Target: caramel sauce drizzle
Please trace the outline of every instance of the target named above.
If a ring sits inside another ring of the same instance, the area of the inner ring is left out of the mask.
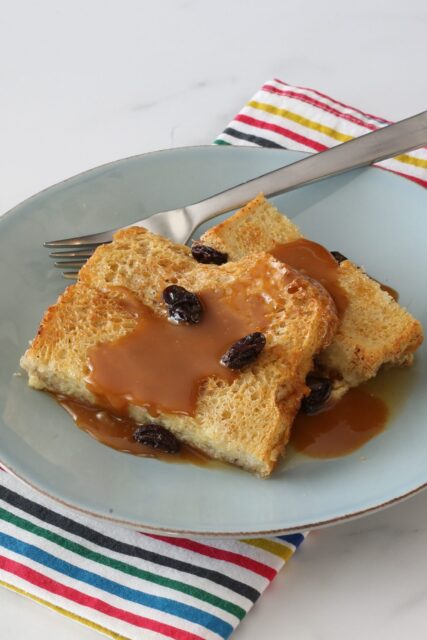
[[[342,288],[339,283],[338,277],[339,273],[339,265],[330,252],[322,245],[304,238],[301,238],[294,241],[283,244],[277,244],[270,252],[275,258],[293,267],[302,273],[320,282],[330,294],[334,301],[341,317],[348,304],[346,292]],[[393,288],[373,278],[372,279],[380,285],[381,289],[385,291],[397,302],[399,299],[399,293]]]
[[[101,406],[108,406],[119,412],[125,412],[129,404],[145,407],[153,417],[162,412],[194,416],[200,385],[208,378],[213,376],[230,384],[240,374],[221,365],[220,360],[229,347],[239,339],[255,331],[262,331],[268,326],[270,317],[284,292],[285,285],[295,279],[295,271],[263,261],[255,266],[246,277],[247,281],[234,282],[220,290],[206,290],[197,293],[204,309],[201,323],[192,325],[171,323],[167,318],[155,314],[140,302],[137,311],[138,323],[132,331],[114,341],[99,344],[89,351],[89,364],[90,372],[87,378],[87,386],[98,399]],[[136,303],[133,295],[130,303],[134,312]],[[258,278],[262,280],[261,286],[254,286]]]
[[[347,295],[340,285],[338,280],[339,266],[337,262],[330,252],[324,247],[317,243],[303,238],[284,244],[277,244],[270,252],[275,258],[295,268],[303,274],[312,278],[322,284],[330,294],[334,301],[340,316],[342,316],[348,304]]]
[[[348,455],[359,449],[367,442],[384,431],[389,417],[398,411],[416,380],[415,372],[405,369],[393,369],[380,372],[376,378],[360,387],[351,390],[335,404],[328,404],[317,414],[309,416],[299,412],[294,423],[289,447],[309,457],[324,459],[336,458]],[[171,463],[189,463],[205,467],[223,468],[227,464],[212,459],[202,452],[182,443],[179,453],[169,454],[137,443],[133,438],[133,434],[138,424],[131,419],[93,406],[89,406],[64,396],[56,395],[56,399],[71,416],[78,427],[103,444],[119,451],[139,456],[155,458]]]
[[[399,301],[399,292],[395,289],[390,286],[383,283],[375,279],[374,279],[380,286],[381,289],[386,292],[397,302]]]
[[[65,396],[57,395],[56,400],[71,416],[78,427],[103,444],[115,450],[139,456],[159,459],[167,462],[182,463],[190,463],[201,466],[211,465],[212,460],[202,452],[192,447],[181,443],[179,452],[171,454],[144,445],[134,440],[133,434],[138,425],[132,419],[114,414],[110,411],[84,404]]]

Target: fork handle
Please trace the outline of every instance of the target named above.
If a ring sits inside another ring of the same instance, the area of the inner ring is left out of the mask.
[[[194,228],[213,217],[241,206],[262,192],[266,196],[273,196],[307,184],[398,155],[404,152],[427,145],[427,111],[424,112],[336,146],[319,154],[315,154],[289,165],[263,175],[217,194],[202,201],[185,207],[194,224]]]

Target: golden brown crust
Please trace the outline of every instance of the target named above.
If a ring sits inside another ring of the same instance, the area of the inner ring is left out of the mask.
[[[332,344],[319,357],[320,363],[328,369],[338,371],[350,386],[355,386],[376,375],[380,367],[387,365],[398,365],[409,362],[411,356],[423,341],[423,331],[420,323],[414,318],[372,279],[363,270],[348,260],[339,265],[339,280],[348,297],[349,304]]]
[[[285,226],[283,222],[283,215],[260,194],[232,216],[209,230],[201,237],[204,243],[228,254],[230,260],[237,260],[251,253],[271,250],[273,238],[276,243],[293,241],[303,236],[300,231],[288,218]]]

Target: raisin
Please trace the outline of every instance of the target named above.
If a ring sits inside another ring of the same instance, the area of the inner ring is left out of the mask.
[[[228,260],[228,254],[219,251],[211,247],[205,245],[199,244],[194,244],[191,250],[193,258],[200,263],[220,265],[226,263]]]
[[[189,293],[185,288],[178,285],[170,285],[164,289],[163,294],[163,299],[167,305],[172,305],[178,302],[182,299],[186,297]]]
[[[342,262],[348,260],[348,258],[339,252],[337,251],[333,251],[329,252],[331,253],[339,265]]]
[[[159,424],[151,424],[140,425],[135,431],[133,435],[134,439],[139,443],[150,447],[157,450],[161,450],[167,453],[177,453],[180,448],[180,444],[176,437],[168,430],[160,425]]]
[[[309,375],[306,380],[306,384],[310,387],[310,394],[303,399],[301,406],[302,411],[309,415],[314,414],[320,410],[330,396],[332,388],[331,381],[328,379],[313,375]]]
[[[200,322],[202,315],[203,309],[200,301],[196,294],[188,291],[183,287],[176,285],[170,285],[163,290],[163,298],[168,306],[169,319],[177,323],[182,323],[186,322],[192,324],[196,324]]]
[[[259,355],[264,348],[266,343],[266,339],[263,333],[255,332],[244,337],[233,344],[222,357],[220,361],[221,364],[231,369],[240,369],[256,360]]]
[[[169,318],[178,324],[182,323],[197,324],[201,321],[202,308],[197,298],[196,301],[188,300],[178,303],[169,307]]]

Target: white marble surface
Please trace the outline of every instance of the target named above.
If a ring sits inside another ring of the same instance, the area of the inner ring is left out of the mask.
[[[52,183],[100,163],[154,149],[209,143],[264,80],[276,76],[292,83],[313,86],[343,101],[396,120],[426,108],[427,5],[424,0],[361,0],[351,5],[338,0],[297,2],[238,0],[165,0],[156,3],[139,0],[75,0],[66,3],[55,0],[0,0],[0,213]],[[427,492],[406,502],[361,520],[313,533],[235,634],[236,639],[350,640],[362,638],[379,640],[424,639],[427,633],[427,556],[424,550],[427,532]],[[95,639],[101,636],[3,589],[0,593],[1,638],[45,640]]]

